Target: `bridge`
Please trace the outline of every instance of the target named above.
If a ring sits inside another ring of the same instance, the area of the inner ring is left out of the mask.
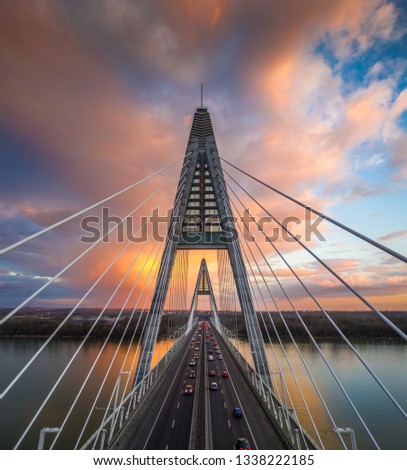
[[[81,263],[93,250],[110,246],[105,241],[131,217],[142,214],[149,205],[172,210],[163,244],[154,235],[154,230],[140,243],[125,241],[113,257],[106,254],[104,267],[75,303],[58,321],[54,329],[15,369],[0,391],[0,408],[14,406],[17,416],[20,408],[16,404],[25,390],[37,389],[35,369],[41,370],[41,360],[62,332],[82,319],[77,314],[96,291],[106,302],[86,323],[86,330],[47,390],[40,386],[43,396],[27,409],[27,393],[14,448],[131,449],[294,449],[357,448],[359,435],[363,434],[372,448],[380,448],[381,435],[378,429],[373,430],[356,397],[348,390],[346,377],[340,374],[293,294],[297,288],[357,362],[368,377],[374,394],[379,394],[403,430],[407,433],[405,405],[368,362],[309,283],[306,277],[296,266],[295,257],[306,256],[333,282],[368,311],[367,321],[378,321],[403,344],[407,339],[407,334],[390,315],[383,312],[346,277],[326,260],[316,246],[294,232],[273,210],[272,205],[257,195],[260,188],[305,211],[306,222],[312,226],[316,219],[353,239],[348,248],[372,250],[374,263],[381,264],[384,257],[405,270],[406,257],[280,190],[223,157],[218,150],[208,109],[202,104],[195,112],[185,156],[146,176],[127,187],[1,250],[0,257],[11,262],[28,255],[26,248],[39,240],[52,241],[51,235],[70,223],[150,183],[155,188],[145,192],[144,200],[57,271],[44,278],[44,284],[0,317],[0,326],[16,321],[47,290],[57,286],[63,290],[65,276],[81,267]],[[304,354],[304,347],[311,348],[347,407],[347,412],[341,417],[329,402],[324,382],[316,374],[315,364]],[[98,290],[111,272],[122,274],[112,291]],[[291,314],[304,332],[300,340],[287,319]],[[74,374],[80,374],[80,381],[68,397],[67,385]],[[87,347],[92,350],[90,363],[78,361]],[[275,239],[273,230],[277,227],[290,249]],[[126,257],[131,259],[124,270],[115,270],[115,265]],[[106,333],[95,343],[94,334],[102,324]],[[121,307],[110,313],[120,292],[122,296]],[[141,217],[136,236],[149,224]],[[158,352],[160,340],[166,343],[165,353]],[[172,203],[167,197],[172,188],[176,188]],[[206,302],[204,311],[199,309],[199,302]],[[242,330],[247,341],[242,345]]]

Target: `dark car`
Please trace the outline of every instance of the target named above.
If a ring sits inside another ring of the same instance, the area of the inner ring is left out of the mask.
[[[215,376],[216,374],[215,370],[209,370],[209,371],[208,375],[211,376]]]
[[[252,450],[250,446],[250,444],[247,438],[241,437],[242,438],[238,438],[237,441],[236,448],[239,450]]]
[[[243,416],[242,409],[239,407],[235,407],[233,410],[233,416],[236,417],[241,418]]]
[[[190,378],[196,378],[196,372],[193,370],[192,370],[189,375]]]

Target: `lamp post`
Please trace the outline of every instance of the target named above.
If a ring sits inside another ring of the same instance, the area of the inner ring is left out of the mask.
[[[352,450],[357,450],[357,445],[355,433],[354,429],[349,427],[342,427],[338,428],[333,428],[334,432],[338,434],[350,434],[350,435]]]
[[[43,450],[44,446],[45,436],[45,434],[50,433],[59,433],[62,429],[63,428],[53,427],[45,427],[40,430],[40,433],[38,445],[38,450]]]

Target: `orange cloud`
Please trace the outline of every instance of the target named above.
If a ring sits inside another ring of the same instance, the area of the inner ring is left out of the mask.
[[[356,43],[359,52],[371,46],[376,38],[388,39],[395,33],[395,6],[378,1],[318,0],[311,4],[296,0],[290,9],[261,0],[253,3],[184,0],[163,5],[159,13],[153,8],[135,6],[134,2],[123,2],[114,7],[105,1],[98,31],[88,32],[83,24],[71,22],[67,11],[52,5],[29,8],[4,5],[0,17],[0,59],[2,64],[0,106],[7,119],[6,126],[30,147],[38,149],[41,156],[36,163],[65,182],[73,196],[92,202],[144,176],[183,154],[187,138],[191,117],[178,102],[192,88],[197,90],[203,78],[222,77],[222,93],[212,95],[214,115],[220,125],[214,129],[221,145],[233,162],[249,170],[322,211],[339,202],[331,188],[345,182],[360,188],[347,154],[361,143],[378,138],[393,149],[393,163],[402,172],[407,170],[405,155],[406,137],[397,129],[396,121],[407,105],[406,91],[394,98],[394,80],[373,80],[369,85],[343,96],[341,79],[315,52],[316,43],[327,33],[339,61],[353,54],[352,45]],[[98,250],[80,265],[79,273],[68,273],[61,282],[82,292],[101,272],[121,247],[113,243]],[[63,198],[55,195],[38,208],[32,197],[21,192],[23,198],[17,212],[40,224],[48,224],[62,216]],[[122,215],[139,203],[162,182],[169,181],[163,205],[172,204],[177,181],[164,175],[124,196],[113,205],[115,213]],[[277,242],[298,262],[298,273],[330,292],[329,305],[349,305],[331,289],[334,283],[306,267],[296,244]],[[304,210],[250,183],[246,186],[279,218],[289,215],[304,219]],[[139,245],[121,259],[92,298],[98,304],[105,299],[125,272]],[[390,274],[389,269],[375,270],[370,273],[383,276],[380,303],[394,305],[403,295],[393,289],[403,285],[403,276]],[[349,281],[362,288],[374,288],[375,276],[354,272],[359,266],[357,259],[333,260],[333,267],[347,274]],[[64,239],[43,248],[57,252],[47,267],[52,271],[85,248],[78,244],[71,246]],[[207,256],[214,285],[218,288],[215,252],[190,252],[189,294],[193,289],[201,256]],[[153,89],[168,97],[178,88],[184,90],[174,98],[175,109],[150,98],[143,84],[151,80],[161,84]],[[146,257],[143,253],[113,303],[118,306],[134,283]],[[236,90],[254,103],[257,121],[253,124],[243,105],[230,103]],[[71,224],[64,233],[76,241],[78,225]],[[141,210],[146,215],[159,203],[155,198]],[[288,270],[278,265],[276,272],[288,279]],[[267,243],[259,241],[268,256],[273,251]],[[144,274],[136,285],[139,293],[145,278]],[[98,33],[105,39],[96,49]],[[253,208],[254,215],[263,215],[259,209]],[[226,105],[218,97],[227,96]]]

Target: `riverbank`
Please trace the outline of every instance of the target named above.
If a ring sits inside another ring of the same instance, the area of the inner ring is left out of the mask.
[[[96,309],[79,309],[74,315],[67,319],[71,309],[50,309],[28,308],[22,310],[16,315],[0,326],[0,337],[47,337],[64,321],[66,321],[58,333],[58,337],[83,337],[95,323],[101,310]],[[359,311],[330,311],[329,314],[337,325],[348,337],[367,338],[390,338],[397,337],[396,333],[373,312]],[[118,320],[119,310],[112,309],[105,312],[103,316],[98,320],[92,332],[92,337],[99,338],[106,337],[116,321],[116,324],[111,334],[111,339],[123,337],[130,338],[137,326],[135,340],[139,338],[146,316],[145,312],[125,310]],[[310,311],[300,311],[300,317],[315,337],[333,338],[339,335],[322,312]],[[265,338],[277,339],[276,329],[280,337],[285,338],[289,336],[287,328],[278,312],[263,312],[258,318]],[[187,321],[188,315],[187,311],[179,313],[165,313],[162,318],[158,337],[165,337],[171,335]],[[236,335],[242,338],[246,336],[245,322],[241,314],[220,312],[222,323]],[[309,336],[306,331],[296,313],[287,311],[282,313],[285,322],[292,333],[296,338]],[[407,312],[394,311],[382,312],[403,331],[407,331]],[[8,314],[11,309],[0,309],[0,319]],[[198,312],[201,317],[208,318],[210,312]]]
[[[266,329],[272,340],[277,338],[276,330],[281,338],[285,338],[289,337],[288,328],[294,337],[307,337],[308,334],[300,319],[300,317],[314,337],[333,338],[339,337],[339,334],[326,316],[321,311],[300,311],[298,316],[295,312],[282,312],[281,317],[278,312],[264,313],[258,315],[260,324],[264,337],[267,337]],[[370,311],[329,311],[328,314],[339,328],[347,337],[366,338],[395,338],[400,336],[389,326],[376,314]],[[245,336],[245,326],[243,318],[235,315],[224,315],[221,322],[239,336]],[[394,311],[390,312],[384,312],[384,315],[403,331],[407,331],[407,312]]]

